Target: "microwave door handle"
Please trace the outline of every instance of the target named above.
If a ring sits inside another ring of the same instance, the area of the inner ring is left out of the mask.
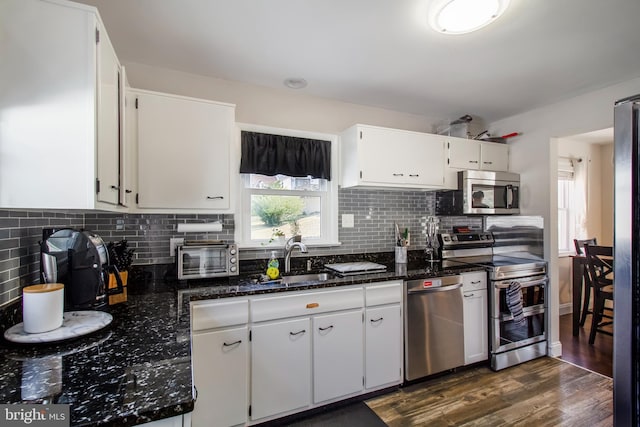
[[[506,188],[505,195],[505,205],[507,209],[511,209],[513,204],[513,185],[508,184],[510,185],[506,185],[505,190]]]

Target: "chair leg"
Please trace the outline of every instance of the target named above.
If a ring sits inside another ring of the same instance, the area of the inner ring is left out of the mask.
[[[594,305],[593,309],[591,326],[589,338],[589,344],[593,345],[595,341],[596,331],[597,333],[598,326],[602,319],[602,313],[604,306],[605,300],[597,295],[594,295]]]
[[[585,286],[585,291],[583,304],[580,322],[580,326],[584,326],[586,322],[587,315],[590,313],[589,308],[590,299],[591,295],[591,290],[592,290],[591,286]]]

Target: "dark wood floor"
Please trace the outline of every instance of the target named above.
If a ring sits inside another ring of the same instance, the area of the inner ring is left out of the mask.
[[[613,380],[554,358],[544,357],[496,372],[485,366],[463,369],[445,376],[404,387],[398,391],[365,401],[389,427],[418,426],[572,426],[613,426]]]
[[[613,355],[613,337],[598,332],[594,345],[592,346],[588,344],[591,317],[588,316],[584,326],[580,330],[578,337],[573,337],[572,332],[572,315],[569,314],[560,316],[559,330],[562,347],[562,359],[606,376],[612,377]]]
[[[598,333],[594,346],[588,345],[589,322],[582,328],[578,337],[572,337],[572,315],[560,316],[560,336],[563,352],[562,360],[546,357],[496,372],[491,371],[487,366],[464,368],[449,374],[417,383],[365,402],[376,414],[364,413],[358,403],[324,413],[311,415],[296,424],[289,422],[281,424],[305,427],[342,427],[387,425],[391,427],[416,426],[512,426],[516,425],[547,426],[613,426],[612,337]],[[375,415],[381,419],[380,423],[375,419]],[[583,366],[586,370],[571,365]]]

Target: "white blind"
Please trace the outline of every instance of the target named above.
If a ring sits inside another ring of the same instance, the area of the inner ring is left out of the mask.
[[[574,180],[574,163],[575,159],[564,157],[558,157],[558,180]]]

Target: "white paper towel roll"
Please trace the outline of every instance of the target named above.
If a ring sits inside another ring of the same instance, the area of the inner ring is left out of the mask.
[[[177,224],[177,232],[221,232],[223,228],[221,222],[214,222],[212,223],[181,223]]]

